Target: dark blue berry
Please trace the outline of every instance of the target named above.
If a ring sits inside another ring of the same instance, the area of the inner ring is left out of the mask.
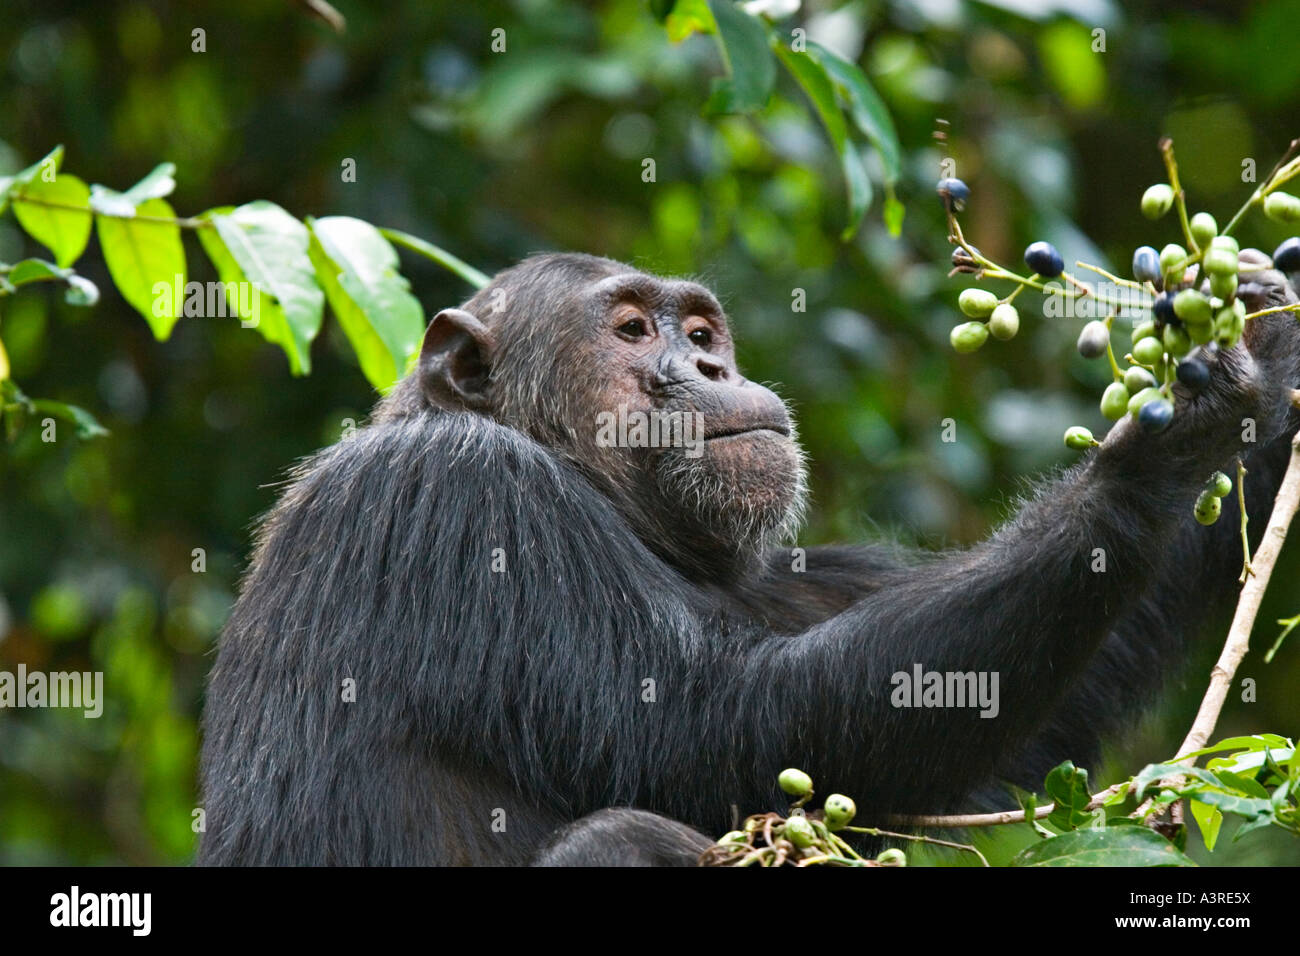
[[[1135,250],[1133,257],[1132,268],[1134,277],[1140,282],[1151,282],[1159,284],[1162,277],[1158,253],[1152,246],[1142,246]]]
[[[1165,324],[1175,324],[1179,323],[1173,304],[1174,296],[1166,290],[1155,298],[1152,308],[1153,314],[1158,321]]]
[[[970,189],[962,180],[955,178],[944,178],[937,183],[937,191],[946,210],[950,212],[959,212],[963,210],[970,194]]]
[[[1171,402],[1165,399],[1155,399],[1145,403],[1139,412],[1138,419],[1140,426],[1149,433],[1158,433],[1167,428],[1171,422],[1174,414],[1174,408]]]
[[[1272,257],[1275,268],[1285,273],[1300,271],[1300,237],[1292,237],[1283,241],[1277,248]]]
[[[1064,264],[1061,254],[1053,245],[1044,241],[1038,241],[1029,245],[1025,250],[1024,257],[1025,262],[1035,273],[1048,278],[1059,276],[1063,270]]]
[[[1188,357],[1178,364],[1176,372],[1178,381],[1194,392],[1199,392],[1209,384],[1210,376],[1209,366],[1203,361],[1196,357]]]

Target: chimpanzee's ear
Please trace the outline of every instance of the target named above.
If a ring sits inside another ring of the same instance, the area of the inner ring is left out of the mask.
[[[486,391],[492,360],[493,338],[489,330],[473,315],[460,309],[444,309],[434,317],[425,334],[418,365],[419,382],[429,403],[441,407],[479,409],[485,407],[488,400]]]

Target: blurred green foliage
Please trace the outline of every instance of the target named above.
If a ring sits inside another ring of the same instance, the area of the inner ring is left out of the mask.
[[[0,39],[0,174],[17,170],[64,142],[70,170],[122,189],[166,159],[176,164],[178,211],[268,198],[299,216],[351,215],[427,238],[488,272],[538,249],[573,249],[625,259],[651,270],[698,275],[716,288],[733,316],[743,369],[793,399],[813,465],[814,510],[805,541],[891,536],[932,546],[971,543],[1008,512],[1025,476],[1069,461],[1059,436],[1074,421],[1103,429],[1094,401],[1102,371],[1072,355],[1076,324],[1028,320],[1017,340],[966,358],[947,347],[959,280],[946,279],[949,250],[933,184],[946,151],[974,192],[963,223],[969,238],[998,261],[1016,262],[1027,240],[1049,239],[1066,255],[1124,269],[1135,245],[1167,242],[1136,211],[1142,188],[1162,177],[1156,138],[1173,134],[1192,206],[1225,217],[1244,197],[1242,158],[1266,171],[1296,133],[1300,67],[1292,46],[1300,0],[1169,5],[1111,0],[808,2],[799,17],[812,39],[862,65],[893,115],[903,147],[900,197],[908,207],[901,239],[892,239],[874,207],[857,237],[841,244],[846,194],[835,151],[788,75],[760,117],[705,117],[711,79],[723,74],[716,45],[698,34],[675,46],[641,0],[336,3],[349,22],[341,38],[292,2],[10,1]],[[0,669],[104,670],[108,701],[98,721],[60,710],[0,711],[0,863],[178,863],[190,858],[202,681],[249,549],[251,520],[269,506],[287,466],[363,418],[374,397],[333,319],[312,348],[312,376],[291,379],[283,353],[233,320],[183,320],[165,343],[114,293],[95,244],[78,267],[105,291],[98,307],[78,310],[44,288],[6,299],[0,333],[25,391],[85,406],[113,433],[84,443],[64,429],[52,445],[30,426],[0,454]],[[1210,633],[1179,692],[1092,774],[1103,783],[1170,755],[1197,704],[1219,640]],[[1258,681],[1257,703],[1231,702],[1218,733],[1296,732],[1300,655],[1287,646],[1271,666],[1250,655],[1240,675]],[[429,262],[403,253],[403,266],[426,313],[463,301],[470,288]],[[1295,843],[1260,831],[1235,845],[1224,839],[1209,862],[1297,863]],[[1256,648],[1272,643],[1272,620],[1300,611],[1293,544],[1261,616]],[[1025,826],[983,836],[996,863],[1034,839]],[[44,252],[0,218],[0,262]],[[1252,218],[1240,238],[1270,251],[1285,232]],[[195,279],[215,278],[187,235]],[[1105,53],[1079,52],[1098,27],[1105,30]],[[939,441],[945,417],[958,422],[958,443]],[[491,52],[491,30],[506,29],[507,51]],[[641,181],[645,157],[656,159],[657,182]],[[206,53],[191,52],[193,29],[205,30]],[[807,312],[791,312],[794,289],[806,291]],[[339,176],[344,159],[356,160],[356,182]]]

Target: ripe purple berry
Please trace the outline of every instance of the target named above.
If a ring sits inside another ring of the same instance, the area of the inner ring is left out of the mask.
[[[1024,254],[1024,259],[1029,268],[1041,276],[1052,278],[1060,275],[1064,267],[1063,258],[1057,249],[1050,243],[1043,241],[1036,241],[1027,247]]]

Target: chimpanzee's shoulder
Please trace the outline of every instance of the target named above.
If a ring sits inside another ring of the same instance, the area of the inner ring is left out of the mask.
[[[516,517],[522,511],[569,515],[584,513],[602,521],[613,521],[613,506],[579,472],[544,445],[521,432],[478,414],[466,412],[441,412],[388,419],[370,424],[313,456],[296,469],[291,484],[339,499],[368,498],[372,510],[381,500],[412,511],[470,509],[488,519],[494,515]]]
[[[474,472],[499,480],[527,477],[549,477],[555,480],[570,471],[551,450],[518,430],[481,415],[468,412],[439,412],[390,420],[374,424],[359,431],[356,436],[363,439],[357,449],[360,455],[383,467],[394,466],[426,472],[442,472],[461,477]]]

